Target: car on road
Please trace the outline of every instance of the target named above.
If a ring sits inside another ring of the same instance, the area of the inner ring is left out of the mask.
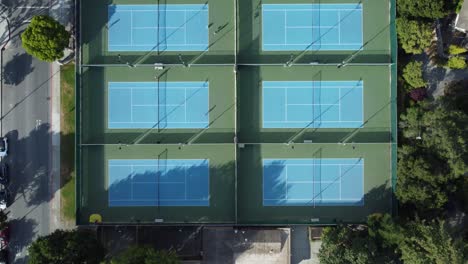
[[[6,137],[1,137],[0,140],[0,157],[4,157],[7,156],[8,152],[8,141]]]
[[[9,181],[9,173],[8,165],[4,163],[0,165],[0,184],[7,185]]]
[[[5,210],[8,206],[9,194],[7,188],[2,184],[0,184],[0,210]]]

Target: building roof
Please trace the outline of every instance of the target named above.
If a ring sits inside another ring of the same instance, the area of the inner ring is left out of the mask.
[[[460,11],[456,19],[455,26],[456,29],[460,31],[465,32],[468,30],[468,2],[466,1],[465,0]]]

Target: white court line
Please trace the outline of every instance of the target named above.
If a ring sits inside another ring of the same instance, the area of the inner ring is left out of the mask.
[[[322,103],[324,104],[286,104],[286,106],[318,106],[316,105],[321,106],[335,106],[340,104],[328,104]]]
[[[153,202],[157,202],[158,200],[159,199],[132,199],[131,200],[127,199],[109,199],[110,202],[136,202],[140,201]],[[201,199],[160,199],[159,200],[160,201],[207,201],[210,199],[208,198],[203,198]],[[192,205],[188,205],[186,206],[190,206]]]
[[[156,45],[150,44],[109,44],[110,47],[115,47],[128,46],[137,47],[141,46],[146,47],[153,47]],[[199,44],[193,43],[195,44],[189,43],[191,44],[166,44],[169,46],[201,46],[205,46],[208,44]]]
[[[347,121],[329,120],[325,120],[323,121],[317,121],[317,123],[361,123],[364,121]],[[311,120],[303,120],[301,121],[264,121],[264,123],[279,123],[283,122],[288,123],[309,123],[313,121]],[[122,122],[125,123],[127,122]],[[142,122],[137,122],[140,123]]]
[[[134,104],[133,107],[156,107],[159,105],[157,104]],[[182,104],[180,104],[161,104],[158,106],[178,106]]]
[[[341,46],[350,45],[348,46],[356,45],[360,47],[362,46],[362,43],[324,43],[326,44],[320,43],[322,44],[314,44],[311,46],[318,46],[316,45],[325,46]],[[277,44],[263,43],[263,45],[268,46],[282,46],[286,45],[293,46],[308,46],[312,43],[295,43]]]
[[[338,13],[338,22],[339,20],[338,27],[338,37],[339,37],[338,41],[341,45],[341,23],[342,25],[341,20],[341,11],[336,12]]]
[[[309,202],[316,201],[360,201],[363,199],[361,198],[351,198],[341,199],[335,198],[337,199],[323,198],[312,198],[306,199],[308,198],[289,198],[288,201],[311,201]],[[263,200],[274,201],[281,201],[286,199],[278,199],[266,198]]]
[[[320,11],[318,12],[325,11],[355,11],[359,12],[360,10],[362,13],[362,9],[361,8],[351,9],[345,8],[347,9],[324,9],[320,8],[316,9],[298,8],[299,9],[263,9],[264,12],[282,12],[286,11],[289,12],[293,12],[312,11]]]
[[[199,9],[201,10],[182,9],[180,10],[164,10],[164,12],[184,12],[188,11],[193,12],[209,12],[209,10]],[[158,11],[156,10],[143,10],[134,9],[130,10],[117,10],[115,11],[116,13],[121,12],[149,12],[153,13]]]
[[[306,29],[321,28],[319,29],[326,28],[324,29],[334,28],[334,26],[287,26],[284,28],[288,29],[286,28],[297,28],[302,29],[302,28]]]
[[[321,89],[348,89],[352,88],[361,89],[364,87],[360,86],[323,86],[320,88],[316,88],[312,86],[296,87],[287,87],[275,86],[273,87],[262,87],[265,89],[314,89],[312,90]]]
[[[288,101],[287,100],[287,89],[285,89],[285,106],[287,106]],[[288,115],[286,114],[288,113],[287,109],[288,111],[287,107],[285,107],[285,121],[289,120],[288,119]]]
[[[284,11],[284,25],[286,28],[287,22],[287,13],[288,12]],[[284,44],[287,45],[287,31],[285,28],[284,36]]]
[[[133,10],[130,14],[130,46],[133,46]]]
[[[111,121],[108,123],[114,124],[112,123],[123,124],[138,124],[142,123],[147,124],[145,123],[151,124],[155,124],[155,122],[131,122],[115,121]],[[166,123],[171,124],[184,124],[201,123],[209,123],[206,121],[207,122],[203,121],[204,122],[200,121],[182,122],[177,122],[173,121],[169,122],[169,121]],[[133,128],[129,128],[127,129],[131,129]],[[180,128],[176,128],[174,129],[178,129]]]
[[[184,44],[187,45],[187,12],[184,12]]]
[[[159,29],[157,28],[162,29],[176,29],[181,27],[159,27],[155,26],[157,27],[149,26],[142,26],[140,27],[134,27],[131,29]]]
[[[186,123],[187,121],[187,102],[186,104],[187,100],[187,91],[188,90],[184,89],[184,105],[183,103],[184,107],[184,119]]]
[[[158,90],[158,88],[156,87],[109,87],[110,90],[116,89],[133,89],[137,90],[139,89],[146,90],[144,89]],[[184,86],[178,87],[174,87],[170,86],[172,87],[167,87],[162,89],[197,89],[207,89],[209,88],[204,86],[198,87],[182,87]]]
[[[133,89],[130,89],[130,108],[131,122],[133,122]]]
[[[363,166],[363,164],[359,163],[349,163],[351,164],[343,163],[336,163],[330,164],[332,163],[324,164],[312,164],[306,163],[304,164],[273,164],[263,165],[266,166],[277,166],[281,167],[294,166],[302,166],[313,167],[332,166]]]

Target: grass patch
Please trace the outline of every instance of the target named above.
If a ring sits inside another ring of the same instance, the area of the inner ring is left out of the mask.
[[[61,67],[61,138],[61,188],[61,204],[62,220],[74,221],[75,217],[75,166],[74,168],[75,150],[74,142],[75,134],[75,71],[74,64],[69,64]]]

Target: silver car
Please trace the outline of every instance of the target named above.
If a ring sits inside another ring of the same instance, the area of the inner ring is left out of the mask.
[[[8,152],[8,141],[6,137],[1,137],[0,140],[0,157],[4,157],[7,156]]]

